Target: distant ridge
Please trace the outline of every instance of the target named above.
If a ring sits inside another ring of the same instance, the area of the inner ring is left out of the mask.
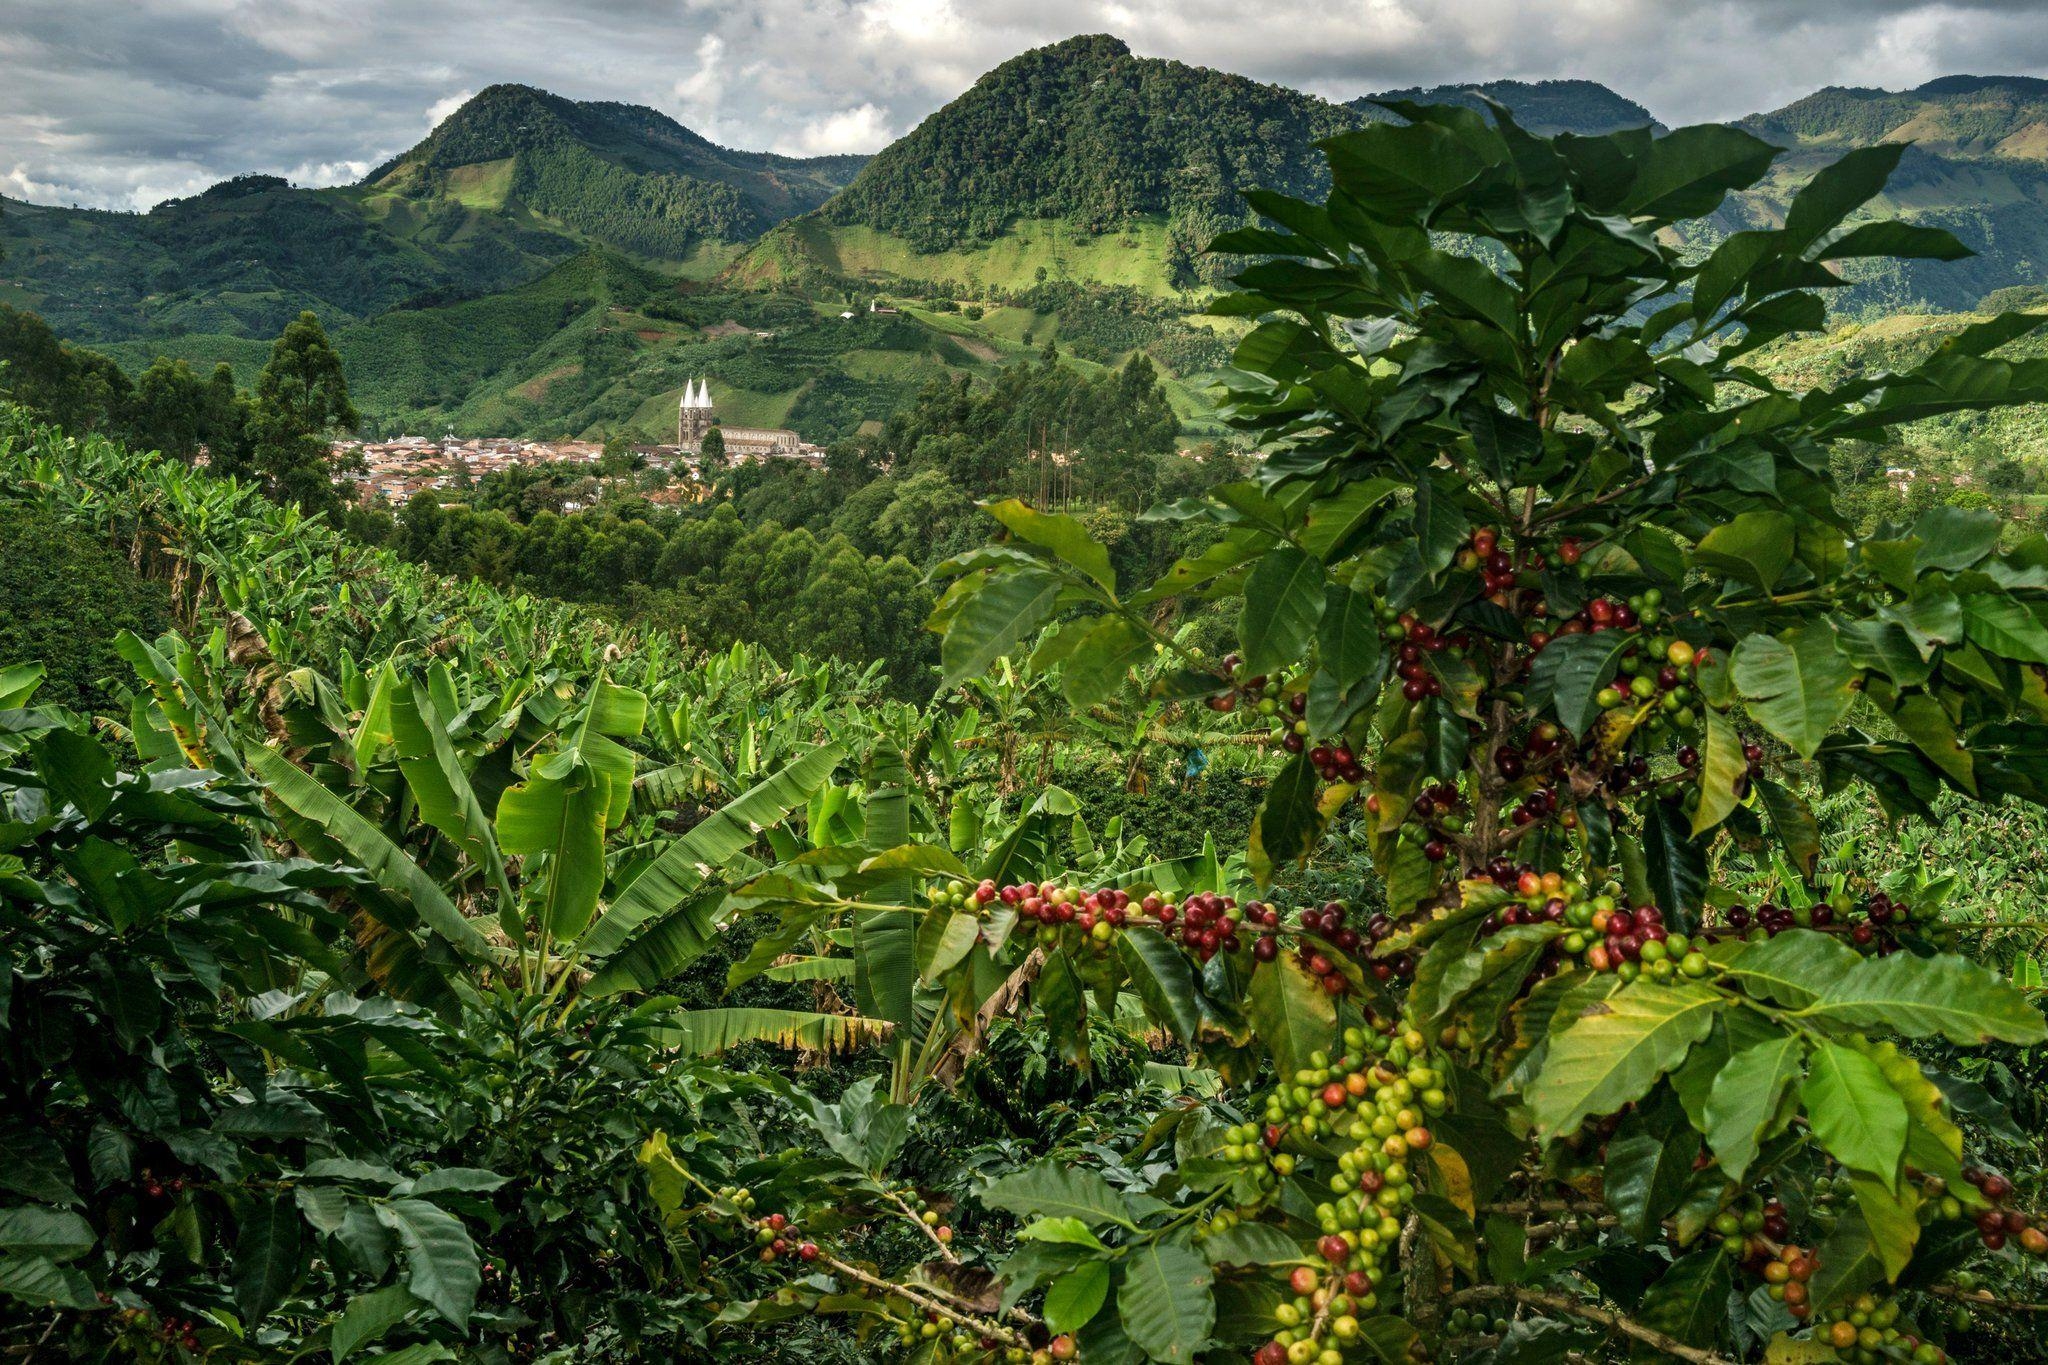
[[[1828,87],[1774,110],[1750,116],[1746,123],[1766,135],[1795,146],[1843,148],[1883,141],[1912,141],[1920,150],[1954,158],[1997,158],[2048,163],[2048,80],[2031,77],[1958,74],[1934,79],[1910,90],[1894,91],[1863,87]]]
[[[575,228],[595,242],[645,254],[684,254],[698,240],[744,241],[784,218],[814,208],[850,179],[867,158],[850,156],[804,159],[722,148],[656,110],[617,102],[577,102],[524,85],[502,84],[489,87],[460,106],[417,146],[373,171],[362,185],[423,198],[468,192],[503,205],[512,199]]]
[[[1531,82],[1511,80],[1411,87],[1387,91],[1353,101],[1352,107],[1378,113],[1377,101],[1404,101],[1423,104],[1454,104],[1483,110],[1488,100],[1507,106],[1525,128],[1546,136],[1564,132],[1594,135],[1635,127],[1663,128],[1647,108],[1598,82],[1581,79],[1556,79]]]

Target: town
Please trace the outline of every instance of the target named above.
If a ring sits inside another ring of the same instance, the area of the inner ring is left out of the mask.
[[[348,437],[331,443],[338,478],[357,501],[398,507],[425,493],[448,493],[467,487],[493,473],[538,464],[600,465],[608,449],[605,442],[570,439],[551,441],[514,438],[464,438],[449,434],[438,438],[415,435],[370,439]],[[715,431],[720,437],[713,447],[727,463],[789,458],[820,467],[825,450],[787,429],[726,426],[720,422],[706,379],[686,384],[678,403],[677,440],[673,443],[628,446],[636,467],[665,471],[678,483],[703,484],[705,440]],[[679,488],[667,500],[681,500]]]

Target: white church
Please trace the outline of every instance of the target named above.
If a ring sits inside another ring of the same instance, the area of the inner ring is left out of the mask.
[[[816,463],[822,459],[822,450],[807,443],[793,430],[726,426],[718,418],[707,380],[700,378],[686,384],[679,400],[677,424],[677,445],[685,452],[694,454],[700,451],[705,436],[714,428],[720,431],[727,460],[779,458],[802,458]]]

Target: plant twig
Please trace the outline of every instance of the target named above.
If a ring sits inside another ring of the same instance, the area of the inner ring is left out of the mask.
[[[1618,1313],[1568,1297],[1519,1287],[1499,1286],[1480,1286],[1453,1294],[1451,1302],[1496,1297],[1511,1298],[1530,1307],[1577,1317],[1620,1333],[1693,1365],[1738,1365],[1734,1361],[1713,1351],[1691,1346],[1671,1336]]]
[[[1028,1338],[995,1320],[983,1318],[935,1295],[938,1291],[925,1291],[871,1274],[827,1252],[821,1252],[818,1259],[837,1273],[885,1293],[899,1296],[940,1315],[957,1319],[982,1335],[1014,1347],[1030,1349],[1031,1343]]]

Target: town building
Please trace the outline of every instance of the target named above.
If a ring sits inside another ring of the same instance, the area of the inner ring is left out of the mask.
[[[700,451],[704,438],[714,426],[720,431],[727,461],[794,458],[815,465],[823,465],[823,448],[804,441],[795,430],[731,426],[720,421],[706,380],[700,379],[686,384],[678,403],[677,444],[693,456]]]

